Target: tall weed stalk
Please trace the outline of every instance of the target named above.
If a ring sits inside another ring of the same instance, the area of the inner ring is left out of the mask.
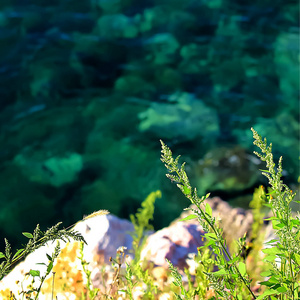
[[[260,274],[267,279],[259,284],[266,286],[267,288],[263,294],[259,296],[254,294],[250,285],[251,281],[246,269],[246,265],[240,255],[245,243],[245,236],[237,242],[239,248],[233,255],[229,252],[227,243],[223,236],[223,231],[216,220],[212,215],[212,209],[207,202],[204,206],[204,202],[209,196],[209,194],[200,198],[196,188],[192,188],[185,170],[185,163],[179,164],[180,155],[174,159],[171,151],[161,140],[162,150],[162,154],[161,159],[168,171],[167,176],[197,208],[198,209],[188,208],[193,213],[184,219],[185,220],[196,218],[202,226],[205,232],[206,245],[211,247],[216,257],[216,263],[218,270],[214,272],[207,272],[211,286],[220,297],[227,299],[299,299],[300,289],[299,285],[300,275],[300,245],[299,241],[300,233],[300,223],[299,216],[294,218],[291,213],[290,204],[296,195],[281,181],[282,171],[282,157],[279,160],[277,169],[273,160],[272,149],[272,143],[268,147],[266,139],[262,140],[261,136],[252,128],[254,143],[261,151],[262,153],[254,152],[261,160],[266,162],[267,170],[263,170],[262,174],[268,178],[271,187],[271,191],[267,196],[267,205],[271,208],[273,215],[270,219],[278,238],[268,242],[268,247],[262,251],[266,254],[265,261],[270,264],[270,269]],[[176,296],[177,299],[185,299],[186,291],[182,289],[181,294]],[[175,277],[176,285],[180,286],[179,277]],[[170,265],[173,274],[176,275],[174,267]],[[244,296],[246,291],[249,296]]]
[[[254,143],[261,151],[262,153],[254,152],[262,161],[266,162],[267,170],[262,170],[262,174],[267,177],[270,185],[270,192],[268,195],[268,206],[272,211],[273,216],[270,218],[278,240],[274,239],[268,242],[270,248],[262,250],[266,255],[265,259],[270,265],[270,270],[261,275],[268,277],[268,279],[260,284],[269,287],[258,299],[265,299],[266,296],[271,295],[271,299],[299,299],[300,295],[300,221],[299,214],[295,217],[292,216],[290,204],[293,201],[296,194],[281,180],[282,174],[282,157],[279,158],[278,166],[275,165],[272,152],[272,143],[268,146],[266,138],[263,140],[259,134],[252,128]]]

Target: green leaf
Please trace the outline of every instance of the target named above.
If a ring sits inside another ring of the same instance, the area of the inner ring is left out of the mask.
[[[228,271],[227,273],[225,269],[220,269],[222,270],[217,271],[212,274],[217,275],[225,275],[229,274]]]
[[[268,269],[268,271],[265,271],[260,274],[262,277],[268,277],[272,275],[272,271],[271,273]]]
[[[190,195],[191,193],[191,189],[189,187],[185,186],[183,186],[184,194],[186,195]]]
[[[266,261],[271,262],[271,263],[275,261],[276,257],[276,255],[268,255],[263,259]]]
[[[240,260],[240,256],[235,256],[235,257],[227,262],[228,264],[232,264],[239,260]]]
[[[264,172],[270,173],[270,171],[269,170],[265,170],[259,169],[259,171]]]
[[[270,247],[272,248],[267,248],[262,250],[263,253],[273,255],[280,254],[283,252],[276,247]]]
[[[256,299],[256,300],[260,300],[265,298],[266,296],[270,295],[279,294],[279,292],[275,290],[271,289],[266,290],[262,295],[261,295],[257,298]]]
[[[215,245],[215,241],[211,239],[212,240],[208,240],[205,244],[205,247],[208,247],[212,245]]]
[[[264,221],[274,220],[278,220],[278,218],[276,217],[270,217],[268,218],[264,218]]]
[[[5,257],[4,253],[0,252],[0,259],[2,258],[6,258]]]
[[[272,244],[276,242],[277,244],[278,240],[279,239],[273,239],[269,241],[264,244]]]
[[[206,202],[205,209],[205,213],[209,215],[210,216],[212,216],[212,210],[211,206],[207,203]]]
[[[51,261],[48,266],[47,269],[47,273],[50,273],[51,269],[52,271],[53,266],[53,262]]]
[[[272,224],[274,229],[280,229],[286,226],[285,224],[279,221],[273,220],[272,219]]]
[[[38,270],[30,270],[29,272],[31,276],[36,277],[36,276],[40,276],[40,271]]]
[[[180,220],[181,221],[185,221],[197,218],[197,216],[192,214],[190,215],[189,215],[186,217]]]
[[[276,288],[277,291],[281,293],[283,293],[287,292],[287,289],[283,286],[278,286],[280,287]]]
[[[243,277],[244,276],[248,273],[246,271],[246,267],[245,263],[241,262],[240,262],[238,266],[239,271]]]
[[[300,267],[300,255],[296,253],[294,253],[294,256],[295,260]]]
[[[209,239],[217,240],[217,237],[215,233],[207,233],[206,232],[205,237]]]
[[[18,251],[14,254],[13,259],[17,257],[19,257],[17,256],[25,250],[23,249],[18,249],[20,250],[16,250]]]
[[[22,234],[26,237],[30,239],[34,238],[33,237],[33,235],[32,234],[27,232],[23,232]]]
[[[271,277],[266,281],[262,282],[260,282],[260,285],[270,286],[274,286],[274,285],[279,283],[279,280],[273,276]]]
[[[52,257],[48,254],[46,252],[46,255],[49,261],[52,261]]]
[[[300,220],[296,219],[291,219],[293,220],[290,220],[292,226],[295,227],[300,225]]]

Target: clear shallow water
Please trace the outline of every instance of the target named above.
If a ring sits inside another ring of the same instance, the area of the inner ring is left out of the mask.
[[[66,226],[80,219],[83,215],[102,208],[123,217],[135,212],[144,198],[153,190],[161,189],[164,197],[157,202],[155,228],[167,225],[188,204],[165,178],[165,171],[159,159],[160,151],[159,139],[163,139],[178,154],[183,154],[189,165],[188,170],[193,182],[202,194],[210,191],[229,200],[250,194],[255,186],[264,182],[257,172],[259,166],[252,153],[251,125],[273,142],[275,156],[284,155],[285,181],[296,184],[299,173],[299,42],[298,21],[299,9],[297,1],[244,1],[243,6],[236,1],[142,1],[100,1],[94,2],[69,1],[21,2],[2,1],[0,20],[0,103],[1,147],[0,151],[1,179],[0,184],[1,198],[0,221],[1,235],[16,243],[22,231],[31,231],[38,222],[45,228],[62,219]]]

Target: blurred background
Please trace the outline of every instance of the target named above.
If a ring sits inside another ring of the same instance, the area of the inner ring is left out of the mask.
[[[275,159],[283,155],[284,180],[294,190],[298,190],[299,157],[299,1],[277,0],[83,0],[2,0],[0,4],[0,203],[0,248],[4,245],[3,237],[7,237],[14,246],[22,243],[21,232],[33,230],[38,222],[43,230],[61,220],[67,227],[95,210],[106,209],[124,219],[136,211],[140,204],[150,192],[161,189],[163,197],[157,201],[154,222],[155,230],[168,225],[189,203],[165,176],[166,170],[160,160],[160,138],[170,147],[175,155],[182,154],[182,161],[187,161],[187,173],[201,195],[210,192],[236,206],[247,207],[255,187],[267,183],[258,170],[265,168],[253,153],[251,126],[272,143]]]

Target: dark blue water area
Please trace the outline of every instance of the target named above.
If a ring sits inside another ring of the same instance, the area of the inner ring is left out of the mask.
[[[22,243],[21,232],[32,231],[37,223],[44,229],[62,220],[65,226],[73,224],[87,214],[99,209],[105,209],[125,219],[134,213],[148,194],[158,189],[162,190],[162,198],[157,200],[154,221],[155,229],[168,225],[189,203],[165,176],[166,171],[160,160],[160,138],[170,146],[175,155],[182,154],[190,179],[201,195],[209,192],[239,206],[247,207],[254,189],[261,184],[268,185],[258,169],[265,169],[253,153],[251,126],[273,143],[274,158],[283,155],[284,181],[297,191],[299,168],[299,1],[277,1],[182,0],[140,1],[136,0],[60,1],[5,1],[0,2],[0,140],[2,146],[0,150],[0,237],[6,237],[15,245]]]

